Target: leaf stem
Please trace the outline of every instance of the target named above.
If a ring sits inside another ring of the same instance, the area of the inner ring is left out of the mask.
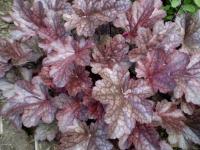
[[[35,144],[35,150],[39,150],[39,146],[38,142],[36,138],[34,138]]]
[[[0,115],[0,135],[4,134],[3,133],[3,119]]]

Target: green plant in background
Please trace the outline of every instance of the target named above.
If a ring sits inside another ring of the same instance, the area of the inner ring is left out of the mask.
[[[0,37],[7,37],[9,34],[9,30],[12,26],[12,24],[6,22],[2,19],[3,17],[8,15],[10,10],[11,10],[12,4],[12,0],[0,0]]]
[[[199,8],[200,6],[200,0],[194,0],[194,2]]]
[[[175,18],[177,14],[182,14],[187,13],[194,14],[200,7],[200,0],[166,0],[162,2],[164,3],[164,9],[167,13],[167,15],[165,19],[167,20],[171,20],[175,19]]]

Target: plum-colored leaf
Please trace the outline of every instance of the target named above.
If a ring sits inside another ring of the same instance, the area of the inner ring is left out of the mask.
[[[15,85],[14,84],[9,82],[4,79],[0,79],[0,87],[1,93],[4,98],[10,98],[14,96],[15,94]]]
[[[118,15],[116,21],[115,19],[114,25],[117,27],[121,27],[125,29],[130,39],[131,38],[135,37],[137,34],[137,30],[141,27],[143,27],[148,28],[153,26],[157,21],[162,19],[165,15],[165,14],[164,10],[161,9],[162,5],[162,2],[159,0],[136,0],[128,11],[128,12]]]
[[[194,142],[192,143],[199,144],[200,144],[200,138],[198,137],[199,136],[194,133],[196,132],[193,132],[190,128],[186,126],[186,127],[183,128],[182,132],[169,132],[168,135],[169,133],[168,139],[171,145],[177,146],[183,149],[188,149],[190,147],[189,143]]]
[[[39,123],[40,119],[44,122],[47,123],[51,123],[54,119],[54,115],[56,111],[56,108],[53,107],[49,101],[43,101],[45,102],[40,102],[35,105],[35,104],[30,105],[32,106],[27,106],[24,110],[24,112],[22,116],[22,120],[24,125],[27,127],[35,126]]]
[[[192,115],[195,109],[195,105],[191,103],[188,103],[182,100],[181,103],[181,109],[185,114]]]
[[[13,42],[6,39],[0,39],[0,77],[3,77],[6,71],[8,71],[12,66],[13,65],[19,65],[24,64],[29,61],[31,61],[32,57],[32,49],[28,48],[25,44],[22,44],[18,42]]]
[[[197,135],[200,140],[200,129],[199,131],[200,125],[200,114],[199,116],[200,112],[200,109],[198,108],[195,109],[193,109],[193,114],[191,115],[190,113],[190,116],[188,116],[186,121],[185,122],[186,125],[191,129],[193,133]],[[190,145],[188,146],[191,150],[192,149]]]
[[[78,119],[76,117],[76,113],[78,113],[78,110],[80,106],[79,105],[81,104],[75,103],[74,103],[69,106],[67,106],[63,109],[57,113],[56,117],[58,121],[58,126],[60,131],[63,132],[63,133],[74,129],[77,128],[78,124]]]
[[[180,109],[178,109],[175,103],[166,101],[167,100],[162,100],[162,101],[157,103],[156,108],[156,115],[155,120],[158,121],[159,125],[160,125],[164,128],[169,132],[178,131],[182,131],[185,125],[184,124],[185,117],[183,113]]]
[[[52,103],[55,107],[59,109],[63,109],[65,106],[65,104],[67,104],[73,99],[71,97],[63,93],[59,94],[59,95],[52,98]]]
[[[180,148],[187,149],[188,145],[187,145],[189,141],[193,142],[197,144],[200,142],[200,140],[196,134],[184,123],[186,119],[183,113],[180,109],[178,109],[176,104],[173,102],[168,102],[165,100],[164,100],[157,104],[156,109],[156,115],[155,120],[158,121],[161,126],[166,129],[166,130],[169,135],[168,139],[171,145],[178,145]]]
[[[72,7],[68,9],[68,11],[64,14],[64,18],[66,21],[65,25],[66,29],[66,30],[70,30],[74,28],[76,28],[77,33],[78,35],[91,36],[94,34],[96,28],[101,25],[110,22],[114,20],[118,14],[124,12],[129,8],[130,2],[129,0],[80,0],[74,0]]]
[[[85,117],[87,114],[85,110],[86,109],[82,104],[81,102],[76,99],[69,99],[68,97],[68,101],[64,106],[56,115],[56,117],[58,121],[58,126],[60,131],[64,133],[75,129],[78,128],[79,124],[79,120],[85,119]]]
[[[171,91],[173,91],[176,86],[175,78],[176,79],[177,78],[184,73],[189,60],[189,56],[187,54],[180,52],[176,51],[171,53],[167,53],[162,50],[161,51],[160,49],[149,52],[145,58],[137,62],[136,72],[138,78],[144,77],[152,87],[154,91],[158,91],[165,93]]]
[[[39,75],[45,85],[46,86],[50,88],[54,87],[54,85],[52,79],[49,74],[50,67],[42,67],[41,71],[40,71]]]
[[[102,118],[104,114],[104,110],[103,107],[100,102],[96,101],[92,100],[94,101],[89,102],[87,105],[89,114],[91,119],[97,119],[98,120]]]
[[[113,147],[111,143],[107,140],[107,130],[105,124],[101,123],[91,124],[90,127],[86,126],[87,125],[83,123],[79,123],[79,128],[78,130],[74,130],[70,132],[66,132],[61,139],[61,143],[60,148],[62,150],[75,150],[79,149],[84,150],[111,150]]]
[[[41,141],[43,141],[47,139],[49,141],[51,141],[55,138],[58,131],[56,124],[38,124],[40,125],[36,128],[35,133],[35,139]]]
[[[192,15],[185,15],[179,16],[176,18],[176,22],[181,28],[182,29],[181,32],[183,40],[183,45],[184,51],[185,51],[191,54],[197,53],[199,52],[200,44],[200,39],[199,35],[200,31],[200,11],[197,11],[196,14]]]
[[[35,126],[41,121],[39,120],[41,120],[46,123],[51,123],[54,119],[54,114],[56,110],[57,109],[53,106],[52,106],[50,101],[46,94],[45,89],[42,85],[41,79],[38,77],[34,77],[31,84],[30,82],[24,80],[20,81],[17,82],[14,87],[14,92],[11,93],[11,95],[7,94],[6,95],[7,100],[6,104],[2,107],[1,113],[5,116],[10,116],[14,119],[20,115],[21,113],[22,117],[22,121],[24,125],[28,127]]]
[[[58,0],[52,0],[54,1],[48,0],[43,1],[41,0],[34,0],[33,3],[26,2],[19,0],[14,0],[12,18],[13,19],[15,24],[18,28],[19,29],[12,34],[13,36],[14,34],[14,39],[26,39],[32,36],[34,36],[38,35],[43,39],[48,40],[48,42],[52,42],[52,40],[56,40],[58,38],[62,37],[65,32],[64,27],[61,22],[61,18],[62,14],[69,5],[66,1]]]
[[[7,71],[11,68],[11,66],[8,62],[10,58],[7,54],[6,56],[6,54],[7,51],[11,51],[10,48],[11,48],[9,44],[8,46],[8,42],[6,40],[0,39],[0,78],[4,76]]]
[[[199,24],[200,26],[200,11],[198,11],[194,16],[190,16],[189,19],[186,20],[186,28],[185,43],[187,45],[193,49],[199,49],[200,47],[200,36],[199,38],[200,29]]]
[[[4,79],[1,79],[0,82],[0,87],[1,93],[4,99],[5,98],[9,99],[12,98],[14,95],[15,97],[15,86],[14,84],[9,82]],[[21,118],[20,114],[21,112],[19,109],[17,112],[16,110],[14,114],[9,114],[9,116],[7,115],[6,117],[10,120],[12,121],[15,126],[15,127],[20,128],[21,128],[22,124]],[[3,113],[4,109],[10,109],[9,107],[11,106],[8,104],[6,104],[1,107],[1,111],[0,112],[2,116],[4,112]],[[8,108],[5,108],[6,107]]]
[[[153,28],[153,38],[156,38],[156,40],[154,39],[156,41],[152,41],[149,43],[154,44],[155,44],[156,48],[161,48],[167,52],[169,52],[173,50],[182,44],[182,38],[181,29],[177,24],[173,22],[168,22],[160,21],[156,23]]]
[[[188,116],[186,121],[185,122],[192,130],[200,132],[199,131],[200,119],[200,114],[199,116],[200,112],[200,109],[198,108],[194,109],[192,110],[194,110],[192,114],[189,115],[191,116]],[[197,134],[199,135],[200,133]]]
[[[74,62],[76,65],[85,66],[90,64],[90,50],[93,46],[93,44],[91,41],[87,41],[83,39],[79,41],[75,41],[72,37],[69,37],[65,39],[64,43],[60,42],[57,42],[52,45],[51,46],[54,51],[50,52],[47,56],[43,61],[43,65],[46,67],[50,67],[49,74],[50,77],[53,78],[53,83],[58,87],[63,87],[67,84],[72,73],[75,68],[74,67]]]
[[[30,6],[22,1],[20,0],[14,0],[13,3],[13,12],[12,17],[14,21],[15,24],[20,28],[22,28],[23,32],[20,31],[19,30],[17,35],[20,35],[20,37],[26,35],[29,37],[31,36],[35,36],[35,31],[39,29],[38,28],[37,25],[34,24],[38,23],[39,25],[44,16],[43,15],[43,9],[35,10],[36,8],[36,6],[32,12]],[[40,18],[36,18],[36,13],[40,14],[41,16]],[[37,12],[34,12],[35,11]]]
[[[133,143],[136,150],[172,150],[172,148],[166,143],[160,140],[159,135],[155,129],[156,128],[146,125],[138,125],[133,131],[129,139]]]
[[[123,36],[118,34],[112,38],[110,37],[105,37],[105,39],[93,49],[92,57],[93,55],[93,60],[91,64],[92,68],[92,70],[94,73],[98,73],[100,71],[105,68],[111,68],[116,64],[123,63],[127,62],[127,55],[129,48],[128,44],[126,44],[125,39]]]
[[[150,123],[152,119],[152,106],[153,106],[151,102],[144,99],[152,95],[152,89],[147,85],[145,81],[139,80],[134,81],[129,79],[129,73],[126,68],[118,65],[115,65],[112,70],[107,68],[103,70],[100,74],[103,79],[96,82],[96,86],[93,89],[93,94],[94,98],[101,102],[105,107],[105,114],[104,118],[105,122],[109,125],[109,130],[110,138],[120,138],[131,133],[132,130],[135,126],[135,122],[136,120],[142,123]]]
[[[11,67],[11,65],[9,65],[7,61],[6,61],[2,58],[0,56],[0,78],[2,78],[5,74]]]
[[[89,77],[89,72],[86,71],[84,67],[80,66],[75,66],[75,67],[72,72],[73,72],[71,76],[69,77],[69,81],[67,85],[66,86],[67,92],[68,90],[69,95],[74,96],[80,92],[85,92],[89,90],[90,90],[91,86],[92,86],[92,82],[90,78]]]
[[[168,22],[164,23],[163,21],[157,21],[153,27],[153,31],[149,30],[151,29],[141,27],[141,28],[138,29],[136,38],[134,40],[137,47],[138,48],[134,48],[129,54],[130,61],[135,62],[142,58],[146,56],[147,52],[157,49],[162,49],[166,51],[167,52],[171,52],[176,48],[181,45],[181,44],[183,40],[182,39],[181,28],[176,23]]]
[[[181,76],[177,79],[176,78],[177,86],[175,89],[174,94],[176,98],[180,98],[184,93],[185,95],[186,101],[189,102],[194,103],[192,104],[200,105],[200,98],[199,94],[200,86],[200,77],[199,79],[200,71],[200,55],[198,54],[191,56],[189,64],[187,66],[186,72]]]
[[[88,115],[90,116],[87,116],[91,119],[101,120],[103,118],[104,114],[104,109],[101,103],[92,97],[92,91],[90,91],[86,93],[85,94],[83,97],[83,104],[87,107]]]

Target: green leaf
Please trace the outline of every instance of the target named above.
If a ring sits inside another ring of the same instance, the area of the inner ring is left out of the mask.
[[[179,8],[181,9],[177,12],[182,15],[183,14],[185,13],[183,9],[184,8]]]
[[[166,11],[169,10],[171,6],[169,5],[167,5],[162,8]]]
[[[194,0],[184,0],[184,4],[191,4],[193,1]]]
[[[0,136],[0,150],[33,150],[33,144],[31,144],[31,142],[26,132],[23,130],[16,129],[10,122],[3,120],[3,132]]]
[[[187,12],[194,13],[196,12],[196,8],[195,5],[189,4],[184,5],[182,6],[183,10]]]
[[[172,20],[173,19],[173,15],[168,15],[168,16],[164,18],[167,20]]]
[[[171,0],[171,6],[174,8],[178,7],[181,3],[181,0]]]
[[[194,2],[199,8],[200,6],[200,0],[194,0]]]
[[[175,10],[171,8],[167,11],[167,15],[174,15],[175,11]]]

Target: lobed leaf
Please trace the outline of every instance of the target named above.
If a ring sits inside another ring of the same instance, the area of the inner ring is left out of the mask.
[[[109,134],[111,139],[120,138],[130,134],[132,130],[135,126],[135,122],[138,121],[142,123],[150,123],[152,119],[153,112],[152,107],[153,106],[151,102],[144,99],[152,94],[152,89],[142,80],[138,81],[134,81],[129,79],[129,74],[126,69],[116,64],[112,70],[107,68],[102,71],[101,75],[103,79],[96,82],[96,86],[93,89],[93,96],[105,106],[105,114],[104,118],[105,122],[109,125]],[[131,84],[127,85],[130,80]]]
[[[116,18],[119,13],[123,13],[124,12],[129,8],[130,2],[129,0],[81,0],[74,0],[72,6],[67,11],[64,15],[64,19],[66,20],[65,26],[66,30],[70,30],[76,28],[76,30],[78,35],[91,36],[95,33],[95,29],[99,26],[112,21]]]
[[[72,150],[81,149],[102,150],[111,150],[113,147],[111,143],[107,140],[107,132],[105,124],[101,123],[91,124],[90,127],[87,127],[84,123],[80,123],[79,126],[79,130],[74,130],[70,132],[66,132],[62,138],[61,139],[61,144],[60,149],[63,150]]]
[[[117,16],[117,18],[114,22],[114,24],[117,28],[118,27],[124,28],[127,33],[126,34],[131,41],[137,34],[138,29],[141,27],[149,28],[153,26],[156,22],[160,20],[164,17],[165,17],[165,13],[162,9],[161,11],[162,2],[159,0],[138,0],[134,2],[133,3],[130,9],[126,12]]]
[[[130,137],[131,143],[132,141],[134,145],[136,150],[172,150],[172,147],[163,141],[161,141],[157,132],[154,127],[149,126],[145,125],[138,125],[133,131],[131,136]]]
[[[57,132],[58,132],[57,127],[55,124],[49,124],[51,125],[45,124],[38,124],[40,125],[36,128],[35,133],[35,139],[37,140],[44,141],[46,138],[48,141],[52,141],[56,136]]]
[[[181,33],[181,27],[175,23],[169,22],[164,23],[163,21],[157,21],[153,27],[153,31],[152,31],[148,28],[144,28],[142,27],[138,29],[137,34],[137,35],[134,40],[137,47],[138,48],[134,48],[129,54],[129,58],[131,62],[135,62],[144,57],[145,57],[148,52],[158,49],[161,49],[167,52],[167,53],[172,52],[179,46],[181,45],[183,41],[183,37]]]
[[[129,47],[125,40],[125,38],[121,35],[118,34],[112,38],[111,37],[107,37],[93,49],[93,54],[92,52],[93,59],[91,63],[92,68],[92,72],[97,73],[101,71],[102,69],[107,68],[111,68],[116,64],[122,63],[126,63],[128,64],[127,54],[129,49]]]
[[[53,77],[53,83],[58,87],[64,87],[69,81],[70,76],[72,76],[72,73],[74,69],[75,65],[85,66],[90,64],[90,48],[92,48],[93,44],[91,41],[82,40],[78,41],[74,41],[71,36],[64,40],[66,41],[63,43],[60,42],[53,45],[52,44],[54,51],[50,52],[47,56],[43,61],[43,65],[46,67],[49,67],[49,75],[52,79]]]
[[[180,52],[176,51],[169,54],[168,54],[162,50],[158,49],[148,53],[146,57],[136,63],[138,64],[136,68],[137,77],[139,78],[143,77],[148,81],[149,85],[151,85],[155,92],[159,90],[160,92],[165,93],[169,92],[174,90],[176,86],[176,82],[175,80],[184,74],[189,60],[189,56],[187,54]]]
[[[32,83],[31,83],[27,81],[18,81],[14,86],[14,88],[11,94],[6,94],[7,102],[3,107],[1,110],[1,114],[5,116],[9,116],[11,120],[16,121],[17,124],[20,124],[20,122],[24,122],[22,123],[27,127],[29,127],[36,126],[40,121],[41,120],[46,123],[51,123],[54,119],[54,115],[56,111],[56,109],[51,103],[45,92],[45,90],[39,77],[35,77],[34,79],[33,77]],[[22,115],[22,117],[19,116]]]

